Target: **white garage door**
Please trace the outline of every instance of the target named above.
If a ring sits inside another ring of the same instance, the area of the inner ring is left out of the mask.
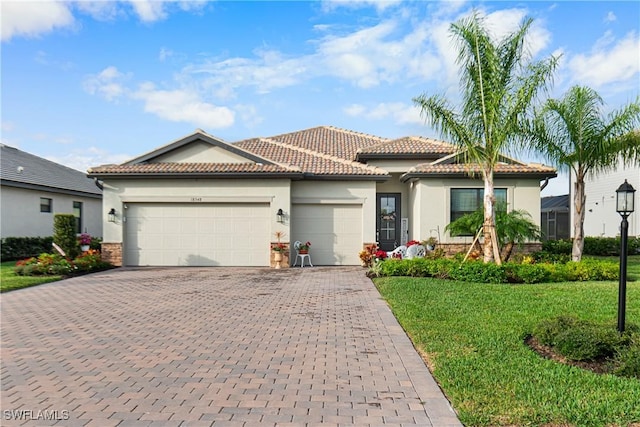
[[[292,230],[291,243],[297,240],[304,241],[310,241],[312,244],[310,252],[313,265],[360,265],[358,253],[362,250],[362,205],[320,204],[294,204],[292,208],[291,223]],[[294,251],[291,258],[295,256]]]
[[[270,235],[269,204],[175,204],[129,203],[125,212],[124,261],[125,265],[136,266],[269,266],[269,239]]]

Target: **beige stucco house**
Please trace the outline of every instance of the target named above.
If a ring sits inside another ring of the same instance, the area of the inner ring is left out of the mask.
[[[394,140],[327,126],[323,126],[266,138],[255,138],[230,144],[199,130],[187,136],[120,165],[106,165],[89,169],[89,175],[103,182],[104,239],[103,254],[114,263],[131,266],[268,266],[273,263],[270,248],[278,230],[284,233],[283,242],[312,241],[311,256],[314,265],[359,265],[358,254],[365,244],[377,243],[387,251],[409,240],[437,236],[442,243],[458,241],[444,234],[444,228],[452,219],[481,207],[483,182],[478,178],[469,178],[474,166],[461,164],[454,145],[422,137],[407,137]],[[538,164],[526,164],[505,157],[495,172],[496,197],[507,202],[510,209],[526,209],[538,222],[540,209],[540,181],[556,175],[554,169]],[[106,213],[112,210],[116,213],[110,217]]]

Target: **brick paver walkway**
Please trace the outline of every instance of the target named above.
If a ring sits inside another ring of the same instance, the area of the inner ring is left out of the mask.
[[[167,268],[163,269],[119,269],[17,291],[1,295],[2,380],[1,389],[2,425],[120,426],[234,426],[389,425],[462,426],[400,326],[361,268],[313,268],[277,270],[238,268]]]

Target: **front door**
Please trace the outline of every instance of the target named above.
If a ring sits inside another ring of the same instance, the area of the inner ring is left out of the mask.
[[[400,230],[401,224],[400,201],[400,193],[377,193],[377,230],[378,244],[380,248],[385,251],[390,251],[396,248],[400,243]]]

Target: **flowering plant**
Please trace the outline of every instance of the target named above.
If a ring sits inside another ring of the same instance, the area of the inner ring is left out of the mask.
[[[379,260],[383,260],[387,258],[387,252],[382,250],[378,250],[375,254],[375,258],[376,258]]]
[[[91,236],[87,233],[82,233],[79,238],[79,241],[80,245],[90,245],[91,243]]]
[[[272,245],[272,250],[276,252],[284,252],[286,249],[286,247],[284,243],[276,243]]]
[[[307,242],[303,243],[302,242],[299,246],[299,250],[306,250],[308,251],[311,244],[308,240]]]

